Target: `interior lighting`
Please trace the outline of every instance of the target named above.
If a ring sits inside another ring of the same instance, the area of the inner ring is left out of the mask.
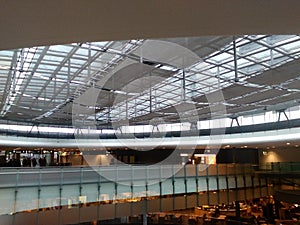
[[[264,154],[262,155],[267,155],[269,153],[265,150],[264,149],[262,153]]]

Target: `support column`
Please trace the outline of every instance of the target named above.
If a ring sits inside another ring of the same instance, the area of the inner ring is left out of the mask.
[[[238,74],[237,58],[236,45],[236,40],[234,36],[233,40],[233,44],[234,58],[234,65],[235,77],[234,81],[237,82],[239,81]]]

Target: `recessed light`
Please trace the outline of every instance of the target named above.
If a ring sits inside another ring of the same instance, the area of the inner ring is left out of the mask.
[[[287,141],[286,145],[290,145],[289,141],[288,143]]]

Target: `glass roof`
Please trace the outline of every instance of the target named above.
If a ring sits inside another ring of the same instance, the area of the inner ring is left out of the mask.
[[[296,35],[247,35],[238,37],[226,36],[221,36],[181,38],[154,40],[135,40],[68,44],[64,45],[44,46],[2,51],[0,51],[0,94],[1,100],[0,115],[2,119],[43,124],[47,123],[70,125],[75,115],[82,119],[96,123],[100,126],[110,126],[111,122],[126,120],[133,124],[148,124],[152,120],[158,117],[163,119],[166,123],[181,122],[177,112],[171,108],[186,103],[193,104],[193,108],[189,109],[199,116],[199,120],[209,119],[210,109],[217,102],[210,102],[208,96],[220,89],[223,93],[224,101],[217,103],[224,105],[227,110],[222,116],[229,117],[236,115],[243,115],[268,109],[276,111],[276,107],[281,108],[294,106],[299,98],[299,88],[296,84],[300,84],[300,67],[297,63],[300,55],[300,37]],[[98,90],[98,95],[87,99],[78,101],[83,95],[93,88]],[[85,110],[78,112],[74,111],[74,104],[82,106]]]

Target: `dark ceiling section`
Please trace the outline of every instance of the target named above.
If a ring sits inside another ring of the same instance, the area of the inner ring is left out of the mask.
[[[71,2],[67,0],[54,0],[45,2],[37,0],[17,1],[2,1],[0,12],[0,28],[1,32],[0,43],[0,49],[7,49],[79,42],[117,40],[122,40],[138,38],[159,38],[214,35],[270,34],[283,34],[300,33],[299,23],[298,25],[300,6],[296,0],[286,0],[283,5],[282,0],[264,1],[259,0],[245,1],[234,0],[229,2],[225,0],[207,1],[191,0],[187,5],[185,1],[173,0],[172,4],[160,0],[146,1],[135,0],[129,1],[95,0],[84,1],[76,0]]]

